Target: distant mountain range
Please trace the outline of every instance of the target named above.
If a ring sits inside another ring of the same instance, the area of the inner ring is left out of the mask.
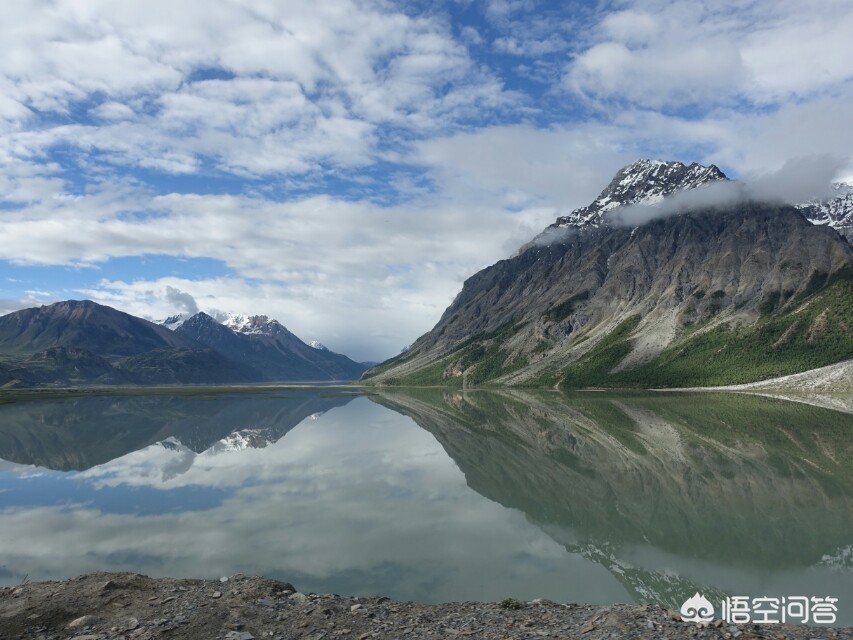
[[[0,386],[19,387],[52,385],[201,384],[350,380],[358,377],[367,367],[343,355],[309,346],[276,321],[263,316],[246,316],[237,324],[224,325],[203,312],[187,318],[174,317],[157,324],[90,301],[66,301],[40,307],[22,310],[0,317]]]
[[[853,358],[853,250],[845,236],[853,227],[853,189],[838,185],[836,198],[794,206],[722,198],[712,207],[716,183],[729,180],[716,166],[644,160],[623,167],[593,203],[558,219],[511,258],[499,262],[470,277],[434,329],[418,339],[408,351],[366,372],[364,382],[382,385],[440,385],[471,387],[491,384],[578,387],[614,387],[697,386],[746,382],[798,372]],[[703,206],[688,204],[636,226],[620,222],[629,205],[664,203],[706,202]],[[686,191],[708,186],[690,199]]]
[[[230,360],[256,372],[260,380],[352,380],[361,375],[367,366],[355,362],[343,355],[324,349],[315,348],[305,343],[278,322],[265,316],[242,316],[226,319],[226,324],[220,323],[208,314],[200,312],[185,321],[175,329],[175,333],[213,349]]]

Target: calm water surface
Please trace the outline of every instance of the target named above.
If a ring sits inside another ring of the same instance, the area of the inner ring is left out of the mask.
[[[66,577],[93,570],[132,571],[155,576],[218,577],[237,573],[265,575],[292,582],[302,591],[375,594],[425,602],[543,597],[558,601],[600,603],[657,601],[676,607],[697,590],[713,599],[729,595],[827,595],[839,598],[839,623],[853,624],[853,416],[770,399],[717,395],[629,395],[522,393],[385,392],[365,397],[326,389],[201,397],[119,397],[29,401],[0,406],[0,583]]]

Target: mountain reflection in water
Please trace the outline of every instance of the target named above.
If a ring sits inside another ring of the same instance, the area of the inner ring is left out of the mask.
[[[214,576],[254,572],[292,581],[303,590],[372,594],[424,601],[544,597],[577,602],[660,601],[674,608],[697,590],[713,600],[726,595],[828,595],[839,597],[839,622],[852,623],[853,596],[853,416],[766,398],[717,394],[576,394],[432,390],[371,392],[367,398],[326,389],[186,398],[161,396],[93,398],[20,402],[0,408],[0,581],[68,576],[95,569],[136,571],[152,575]]]

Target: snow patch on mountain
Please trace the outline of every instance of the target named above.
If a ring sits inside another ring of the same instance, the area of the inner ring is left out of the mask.
[[[191,314],[185,313],[181,313],[170,316],[163,320],[155,321],[158,324],[171,330],[175,330],[191,317]]]
[[[824,225],[832,227],[848,238],[848,240],[853,241],[853,182],[838,182],[833,185],[834,194],[828,198],[812,200],[795,205],[813,224]]]
[[[251,335],[263,335],[275,337],[296,338],[286,327],[276,320],[264,315],[241,314],[213,311],[209,314],[212,319],[238,334]],[[174,331],[193,316],[184,313],[171,316],[156,323]],[[306,344],[317,350],[333,354],[331,350],[318,340],[312,340]]]
[[[617,207],[629,204],[654,204],[661,201],[667,196],[679,191],[696,188],[716,181],[729,179],[714,165],[705,166],[694,163],[685,166],[682,162],[642,159],[622,168],[608,185],[590,205],[574,210],[568,215],[559,217],[550,228],[565,229],[593,227],[599,227],[605,213]]]
[[[228,314],[221,322],[225,326],[238,333],[249,335],[261,335],[276,336],[290,333],[283,325],[276,320],[264,315]]]

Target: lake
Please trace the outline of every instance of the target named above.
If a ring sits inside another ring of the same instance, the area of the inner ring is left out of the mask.
[[[853,625],[853,416],[783,400],[727,394],[637,394],[415,390],[362,393],[337,389],[287,389],[191,396],[146,395],[33,400],[0,405],[0,584],[68,577],[93,570],[132,571],[154,576],[197,577],[257,574],[292,582],[299,590],[389,597],[423,602],[546,598],[563,603],[661,602],[675,608],[697,591],[714,601],[727,595],[839,597],[838,624]]]

